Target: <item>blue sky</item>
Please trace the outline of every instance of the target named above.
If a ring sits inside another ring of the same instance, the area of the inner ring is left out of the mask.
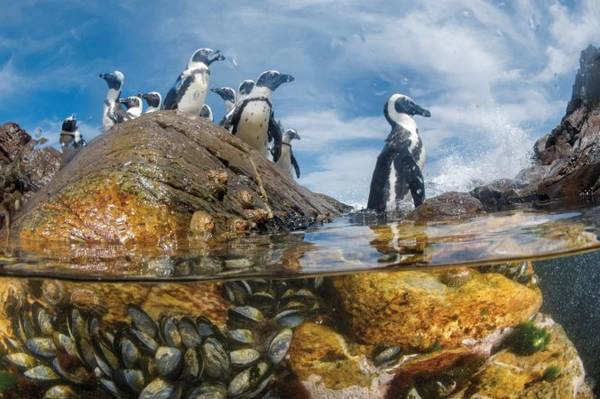
[[[547,132],[561,119],[569,97],[580,51],[591,43],[600,45],[600,6],[596,0],[566,1],[516,1],[448,0],[443,2],[324,0],[242,2],[226,1],[151,1],[131,0],[92,2],[84,1],[2,0],[3,22],[0,26],[0,121],[16,121],[32,132],[39,127],[44,135],[56,142],[61,119],[74,112],[83,124],[83,132],[87,139],[99,132],[105,85],[96,75],[119,68],[126,76],[124,95],[146,90],[167,91],[193,51],[201,46],[221,49],[229,59],[212,67],[211,86],[237,86],[240,81],[258,76],[266,68],[294,74],[296,81],[279,89],[274,98],[276,113],[286,128],[296,128],[303,138],[294,148],[304,173],[301,183],[354,204],[364,204],[375,159],[389,130],[381,112],[385,101],[394,92],[406,93],[432,112],[432,118],[417,120],[429,156],[425,172],[432,192],[450,189],[469,189],[476,181],[512,176],[525,165],[533,140]],[[208,101],[218,116],[222,113],[222,103],[212,94]]]

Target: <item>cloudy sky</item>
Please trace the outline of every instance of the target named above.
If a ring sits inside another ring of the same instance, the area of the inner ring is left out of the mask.
[[[201,46],[222,49],[228,61],[213,65],[211,86],[237,86],[241,80],[258,76],[266,68],[294,74],[296,81],[279,89],[274,100],[277,115],[286,128],[295,128],[303,138],[294,148],[304,173],[300,183],[357,205],[365,203],[374,162],[389,129],[382,114],[383,103],[394,92],[406,93],[432,112],[432,118],[417,120],[428,154],[426,173],[431,191],[469,188],[475,181],[512,176],[525,164],[533,141],[548,131],[561,119],[568,101],[580,51],[590,44],[600,45],[600,3],[596,0],[563,1],[493,0],[400,1],[314,0],[245,2],[222,0],[158,1],[128,0],[97,2],[82,1],[2,0],[2,21],[0,28],[0,121],[13,121],[56,142],[61,119],[74,112],[80,119],[86,139],[99,133],[105,85],[96,75],[119,68],[126,76],[124,94],[134,94],[142,90],[158,90],[165,94],[193,51]],[[222,114],[222,103],[212,94],[208,100],[218,117]]]

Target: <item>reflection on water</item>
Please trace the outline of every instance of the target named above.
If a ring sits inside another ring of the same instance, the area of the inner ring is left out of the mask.
[[[6,397],[85,398],[320,398],[566,397],[591,398],[593,379],[599,376],[593,348],[599,347],[583,316],[564,300],[574,297],[561,284],[573,277],[572,257],[533,265],[529,260],[597,248],[597,208],[562,212],[517,211],[455,222],[420,224],[409,222],[364,223],[365,215],[356,215],[302,233],[274,236],[258,236],[173,250],[73,244],[40,249],[29,243],[5,249],[0,286],[0,388]],[[599,305],[595,295],[590,295],[587,310],[591,315]],[[574,333],[574,326],[586,333]]]

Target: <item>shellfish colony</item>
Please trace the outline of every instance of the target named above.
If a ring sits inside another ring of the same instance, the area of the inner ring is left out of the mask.
[[[47,399],[106,396],[117,398],[166,399],[189,398],[229,398],[279,397],[273,384],[279,372],[285,369],[283,365],[292,340],[294,328],[319,313],[322,304],[314,291],[318,289],[322,279],[292,281],[242,280],[223,284],[224,295],[231,303],[226,327],[220,328],[202,315],[178,317],[163,314],[156,321],[142,309],[134,304],[128,306],[128,322],[121,325],[103,325],[97,314],[78,308],[51,309],[39,302],[20,304],[10,313],[15,315],[12,321],[15,339],[6,338],[5,346],[9,349],[2,357],[7,369],[39,388],[39,396]]]

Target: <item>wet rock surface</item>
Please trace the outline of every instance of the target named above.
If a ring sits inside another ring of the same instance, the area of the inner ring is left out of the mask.
[[[542,298],[538,289],[524,286],[496,273],[482,273],[472,270],[469,279],[458,284],[444,284],[446,274],[414,271],[382,273],[370,273],[351,275],[334,278],[333,284],[339,297],[342,312],[347,318],[349,329],[356,337],[359,342],[376,345],[383,344],[399,346],[404,350],[423,351],[436,345],[446,348],[455,348],[467,344],[475,346],[494,333],[517,324],[533,316],[540,309]]]
[[[167,111],[149,114],[118,126],[99,137],[78,153],[76,157],[57,174],[50,184],[32,198],[18,216],[11,236],[25,242],[34,239],[38,244],[45,241],[65,241],[127,243],[143,242],[150,245],[173,246],[186,241],[192,224],[195,234],[199,228],[204,239],[210,236],[225,239],[252,231],[275,231],[305,226],[321,218],[339,215],[349,208],[334,200],[314,194],[278,171],[270,161],[219,127],[202,119],[191,119]],[[208,223],[199,216],[192,220],[192,215],[200,210],[214,219]]]
[[[424,203],[407,216],[408,218],[424,222],[433,220],[440,221],[438,220],[458,219],[464,217],[476,216],[485,212],[483,205],[478,199],[466,193],[456,192],[448,192],[432,198],[426,199]]]

